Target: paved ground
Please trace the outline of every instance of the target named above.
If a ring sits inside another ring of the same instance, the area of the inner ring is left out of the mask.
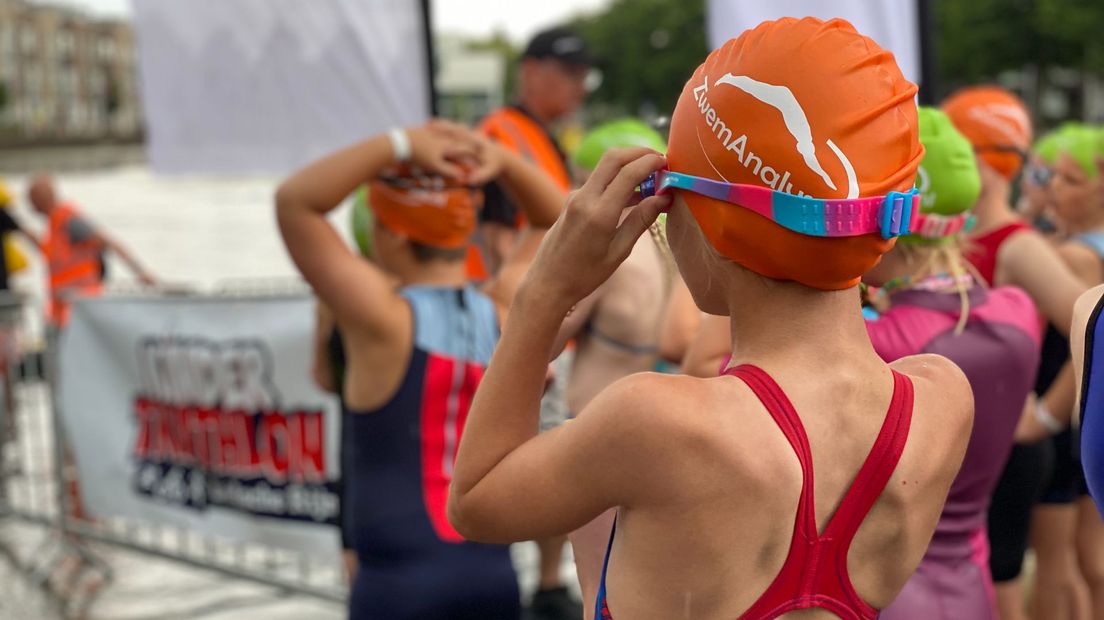
[[[53,483],[48,390],[43,382],[29,381],[16,388],[18,441],[0,453],[0,471],[8,472],[0,488],[0,584],[0,620],[49,620],[57,618],[86,618],[90,620],[262,619],[267,620],[337,620],[345,617],[343,605],[301,595],[290,595],[276,588],[104,544],[89,544],[85,547],[113,571],[113,578],[106,583],[95,570],[73,570],[80,565],[73,561],[58,562],[64,555],[59,539],[49,527],[10,515],[9,510],[49,520],[57,514],[56,488]],[[523,595],[527,598],[536,586],[536,547],[530,543],[512,547]],[[294,573],[296,558],[288,555],[257,554],[253,548],[240,557],[243,565],[259,573],[271,566]],[[321,570],[313,569],[311,581],[329,586],[341,582],[336,558]],[[127,534],[143,541],[167,538],[150,524],[131,528]],[[566,553],[562,572],[569,583],[574,583],[574,564]]]
[[[115,574],[112,583],[96,591],[97,577],[90,571],[71,584],[64,578],[71,573],[65,567],[59,568],[50,586],[69,594],[63,601],[35,584],[31,569],[35,559],[55,557],[56,545],[51,544],[41,554],[39,545],[52,538],[44,528],[8,520],[0,523],[0,541],[14,550],[23,569],[16,568],[9,558],[0,558],[0,581],[4,584],[0,598],[0,620],[30,620],[81,617],[91,620],[175,620],[180,619],[229,620],[233,619],[298,620],[305,618],[321,620],[338,620],[345,617],[342,605],[309,597],[283,594],[277,589],[137,553],[94,544],[89,548],[110,565]],[[524,592],[531,592],[535,578],[535,546],[519,545],[513,549]],[[565,576],[573,573],[573,566],[564,563]]]

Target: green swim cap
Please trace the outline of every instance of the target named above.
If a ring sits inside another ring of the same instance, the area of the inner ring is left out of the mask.
[[[1056,163],[1059,155],[1063,153],[1070,155],[1090,178],[1095,178],[1099,172],[1095,158],[1104,157],[1104,132],[1099,128],[1090,126],[1075,122],[1067,122],[1040,140],[1037,144],[1035,150],[1046,162],[1052,165]]]
[[[931,214],[939,216],[955,216],[966,212],[975,204],[980,193],[980,179],[972,145],[954,126],[947,115],[939,109],[930,107],[920,107],[918,111],[920,140],[925,149],[924,157],[917,172],[916,184],[921,194],[921,214]],[[932,242],[945,238],[929,232],[920,234],[904,236],[900,241],[911,242]],[[920,230],[925,230],[922,224]]]
[[[1078,130],[1083,126],[1080,122],[1070,121],[1062,124],[1044,135],[1037,140],[1032,150],[1049,165],[1053,165],[1057,159],[1059,143],[1064,140],[1064,134]]]
[[[575,164],[588,170],[593,170],[604,153],[609,149],[638,146],[648,147],[660,152],[666,152],[666,142],[657,131],[645,123],[635,118],[623,118],[600,125],[586,134],[571,158]]]
[[[368,203],[368,197],[367,186],[362,185],[355,192],[353,198],[353,204],[350,215],[351,229],[356,244],[363,257],[372,258],[373,252],[373,223],[374,217]]]

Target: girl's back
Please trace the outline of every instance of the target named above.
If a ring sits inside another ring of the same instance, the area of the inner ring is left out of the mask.
[[[766,407],[744,381],[730,375],[708,380],[653,376],[640,379],[633,391],[666,393],[666,402],[649,412],[667,446],[639,474],[664,502],[621,508],[610,555],[607,591],[611,618],[739,618],[773,583],[790,553],[804,472],[793,447]],[[921,559],[940,512],[941,502],[960,463],[970,424],[969,410],[947,405],[962,402],[965,385],[959,370],[942,358],[927,356],[902,360],[893,366],[914,388],[914,401],[899,403],[898,409],[912,407],[909,434],[901,458],[857,533],[846,557],[847,572],[860,598],[878,609],[889,603]],[[823,533],[875,444],[894,394],[893,375],[875,360],[864,365],[816,366],[817,372],[804,373],[796,363],[767,366],[797,412],[811,448],[816,531]],[[830,612],[802,612],[801,617],[838,617]]]

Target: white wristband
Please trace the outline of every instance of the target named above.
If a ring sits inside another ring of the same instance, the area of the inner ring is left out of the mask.
[[[402,163],[408,161],[411,156],[411,144],[407,133],[402,128],[393,128],[387,133],[393,152],[395,162]]]
[[[1042,400],[1038,400],[1034,412],[1035,417],[1037,422],[1051,434],[1057,434],[1064,430],[1065,425],[1054,417]]]

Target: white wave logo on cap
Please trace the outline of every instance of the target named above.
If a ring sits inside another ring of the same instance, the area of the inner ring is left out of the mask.
[[[1029,132],[1030,120],[1022,109],[1016,105],[997,103],[990,103],[985,105],[980,105],[969,110],[968,114],[977,121],[990,127],[1004,135],[1012,145],[1026,148],[1025,139]]]
[[[582,50],[584,45],[583,41],[579,38],[574,36],[559,38],[553,42],[552,47],[555,52],[560,55],[570,54]]]
[[[401,203],[411,207],[416,207],[427,206],[435,208],[444,208],[447,206],[448,198],[444,191],[418,187],[401,191],[384,184],[378,188],[383,190],[393,201]]]
[[[746,76],[738,76],[727,73],[714,82],[712,86],[725,85],[734,87],[750,95],[759,101],[776,109],[781,113],[786,129],[794,139],[796,148],[807,167],[819,176],[830,189],[836,190],[837,186],[818,159],[809,121],[804,110],[788,87],[765,83]],[[716,137],[725,144],[726,149],[736,152],[740,161],[745,167],[749,167],[753,159],[757,164],[754,171],[771,189],[792,193],[792,184],[787,187],[788,171],[779,178],[777,171],[770,167],[762,165],[762,159],[749,151],[745,154],[748,139],[746,133],[733,140],[731,130],[714,108],[709,105],[707,95],[709,88],[708,76],[704,76],[704,82],[693,90],[700,111]],[[828,139],[826,144],[839,160],[844,168],[847,181],[847,198],[857,198],[859,191],[856,173],[850,161],[832,140]],[[775,176],[769,179],[763,170],[771,171]]]

